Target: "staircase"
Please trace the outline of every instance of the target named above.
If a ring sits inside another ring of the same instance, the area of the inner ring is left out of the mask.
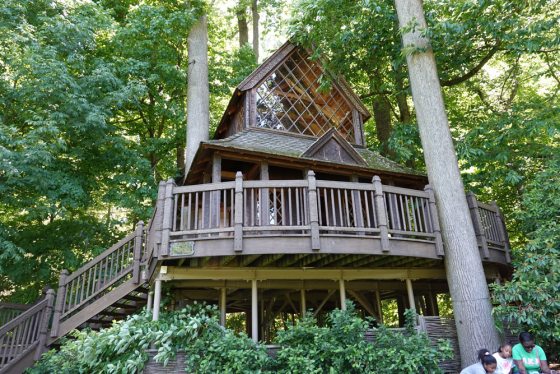
[[[142,222],[138,223],[135,231],[71,274],[63,270],[60,277],[56,298],[53,290],[48,290],[45,296],[31,307],[12,304],[0,304],[0,314],[3,323],[0,327],[0,374],[9,373],[20,373],[33,364],[49,346],[74,329],[86,327],[97,329],[110,326],[113,320],[123,319],[134,313],[147,304],[148,282],[154,271],[158,260],[154,256],[153,245],[148,245],[147,240],[151,231],[153,237],[157,236],[152,219],[146,230]]]

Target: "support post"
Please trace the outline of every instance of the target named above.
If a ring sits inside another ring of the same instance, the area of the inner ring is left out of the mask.
[[[136,226],[135,237],[134,242],[133,265],[133,273],[132,277],[135,284],[138,284],[140,281],[140,265],[142,253],[143,240],[144,232],[144,225],[143,221],[139,221]]]
[[[388,228],[385,201],[383,193],[381,181],[380,177],[376,175],[373,177],[372,182],[374,186],[375,194],[375,210],[378,224],[380,232],[380,238],[381,250],[384,252],[390,252],[390,246],[388,234]]]
[[[311,246],[312,250],[320,251],[319,221],[318,214],[317,189],[316,184],[315,173],[311,170],[307,174],[308,184],[308,193],[309,205],[308,203],[309,210],[310,224]]]
[[[300,291],[300,303],[301,315],[302,317],[305,316],[306,310],[306,297],[305,290],[303,287]]]
[[[345,284],[343,279],[340,279],[339,281],[340,299],[341,306],[341,310],[346,310],[346,295]]]
[[[234,252],[241,252],[243,249],[243,198],[243,177],[242,172],[238,171],[236,174],[235,183],[235,197],[234,228]]]
[[[379,290],[378,288],[375,292],[377,308],[378,310],[378,315],[379,319],[378,321],[379,323],[383,323],[383,316],[382,303]]]
[[[154,291],[149,290],[148,295],[146,308],[147,312],[150,312],[152,310],[153,306],[153,301]]]
[[[478,243],[480,243],[482,250],[482,254],[484,259],[488,259],[490,257],[489,252],[486,236],[484,232],[478,204],[476,197],[472,192],[468,192],[466,196],[475,233]]]
[[[255,343],[258,342],[258,297],[257,280],[252,280],[251,283],[251,318],[251,334],[252,339]]]
[[[220,325],[225,327],[226,323],[226,302],[227,290],[225,287],[221,287],[223,288],[220,288],[220,299],[219,303],[220,313]]]
[[[170,234],[172,227],[172,222],[177,217],[173,217],[173,192],[174,182],[171,178],[166,182],[164,205],[163,216],[162,233],[160,253],[160,257],[167,257],[169,254],[169,244]]]
[[[152,321],[158,321],[160,312],[161,296],[162,281],[158,276],[155,281],[154,294],[153,316]]]
[[[60,323],[60,319],[63,312],[66,294],[66,279],[69,273],[65,268],[61,273],[59,280],[59,284],[57,294],[55,305],[53,318],[51,330],[51,338],[55,338],[58,337],[58,331]]]
[[[408,299],[410,309],[416,311],[415,299],[413,291],[412,283],[411,279],[408,279],[408,278],[404,281],[406,282],[406,286]]]
[[[436,204],[434,192],[430,185],[425,185],[424,191],[428,193],[429,207],[429,216],[431,219],[432,226],[432,230],[434,234],[435,243],[436,255],[442,257],[444,256],[444,252],[441,231],[437,209]]]
[[[53,307],[55,296],[53,289],[48,289],[46,293],[46,298],[47,304],[42,316],[41,321],[39,332],[39,340],[38,345],[35,352],[34,360],[39,360],[43,352],[47,351],[47,336],[49,324],[50,319],[53,311]]]
[[[148,245],[153,247],[152,258],[156,258],[159,257],[160,250],[162,241],[162,232],[165,200],[166,182],[160,180],[158,188],[158,192],[156,204],[156,213],[154,216],[154,220],[153,229],[154,235],[148,238]]]

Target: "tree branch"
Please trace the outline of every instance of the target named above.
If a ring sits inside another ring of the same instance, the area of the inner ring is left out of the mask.
[[[492,49],[488,53],[480,62],[464,75],[440,82],[441,86],[451,86],[456,85],[465,81],[469,79],[478,73],[482,68],[496,53],[500,49],[501,42],[498,40]]]

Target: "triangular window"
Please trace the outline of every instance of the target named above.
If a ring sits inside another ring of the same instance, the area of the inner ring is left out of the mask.
[[[297,47],[292,54],[269,75],[256,89],[256,126],[295,133],[320,137],[332,128],[336,129],[348,141],[354,143],[355,139],[352,117],[352,108],[336,84],[332,85],[331,89],[326,92],[319,92],[320,80],[324,72],[318,64],[309,60],[306,54]]]

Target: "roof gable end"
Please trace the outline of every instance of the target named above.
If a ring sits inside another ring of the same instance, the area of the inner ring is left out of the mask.
[[[367,164],[361,156],[339,133],[336,129],[332,128],[308,148],[305,152],[301,154],[301,157],[311,158],[328,161],[350,164],[355,164],[365,166]]]

